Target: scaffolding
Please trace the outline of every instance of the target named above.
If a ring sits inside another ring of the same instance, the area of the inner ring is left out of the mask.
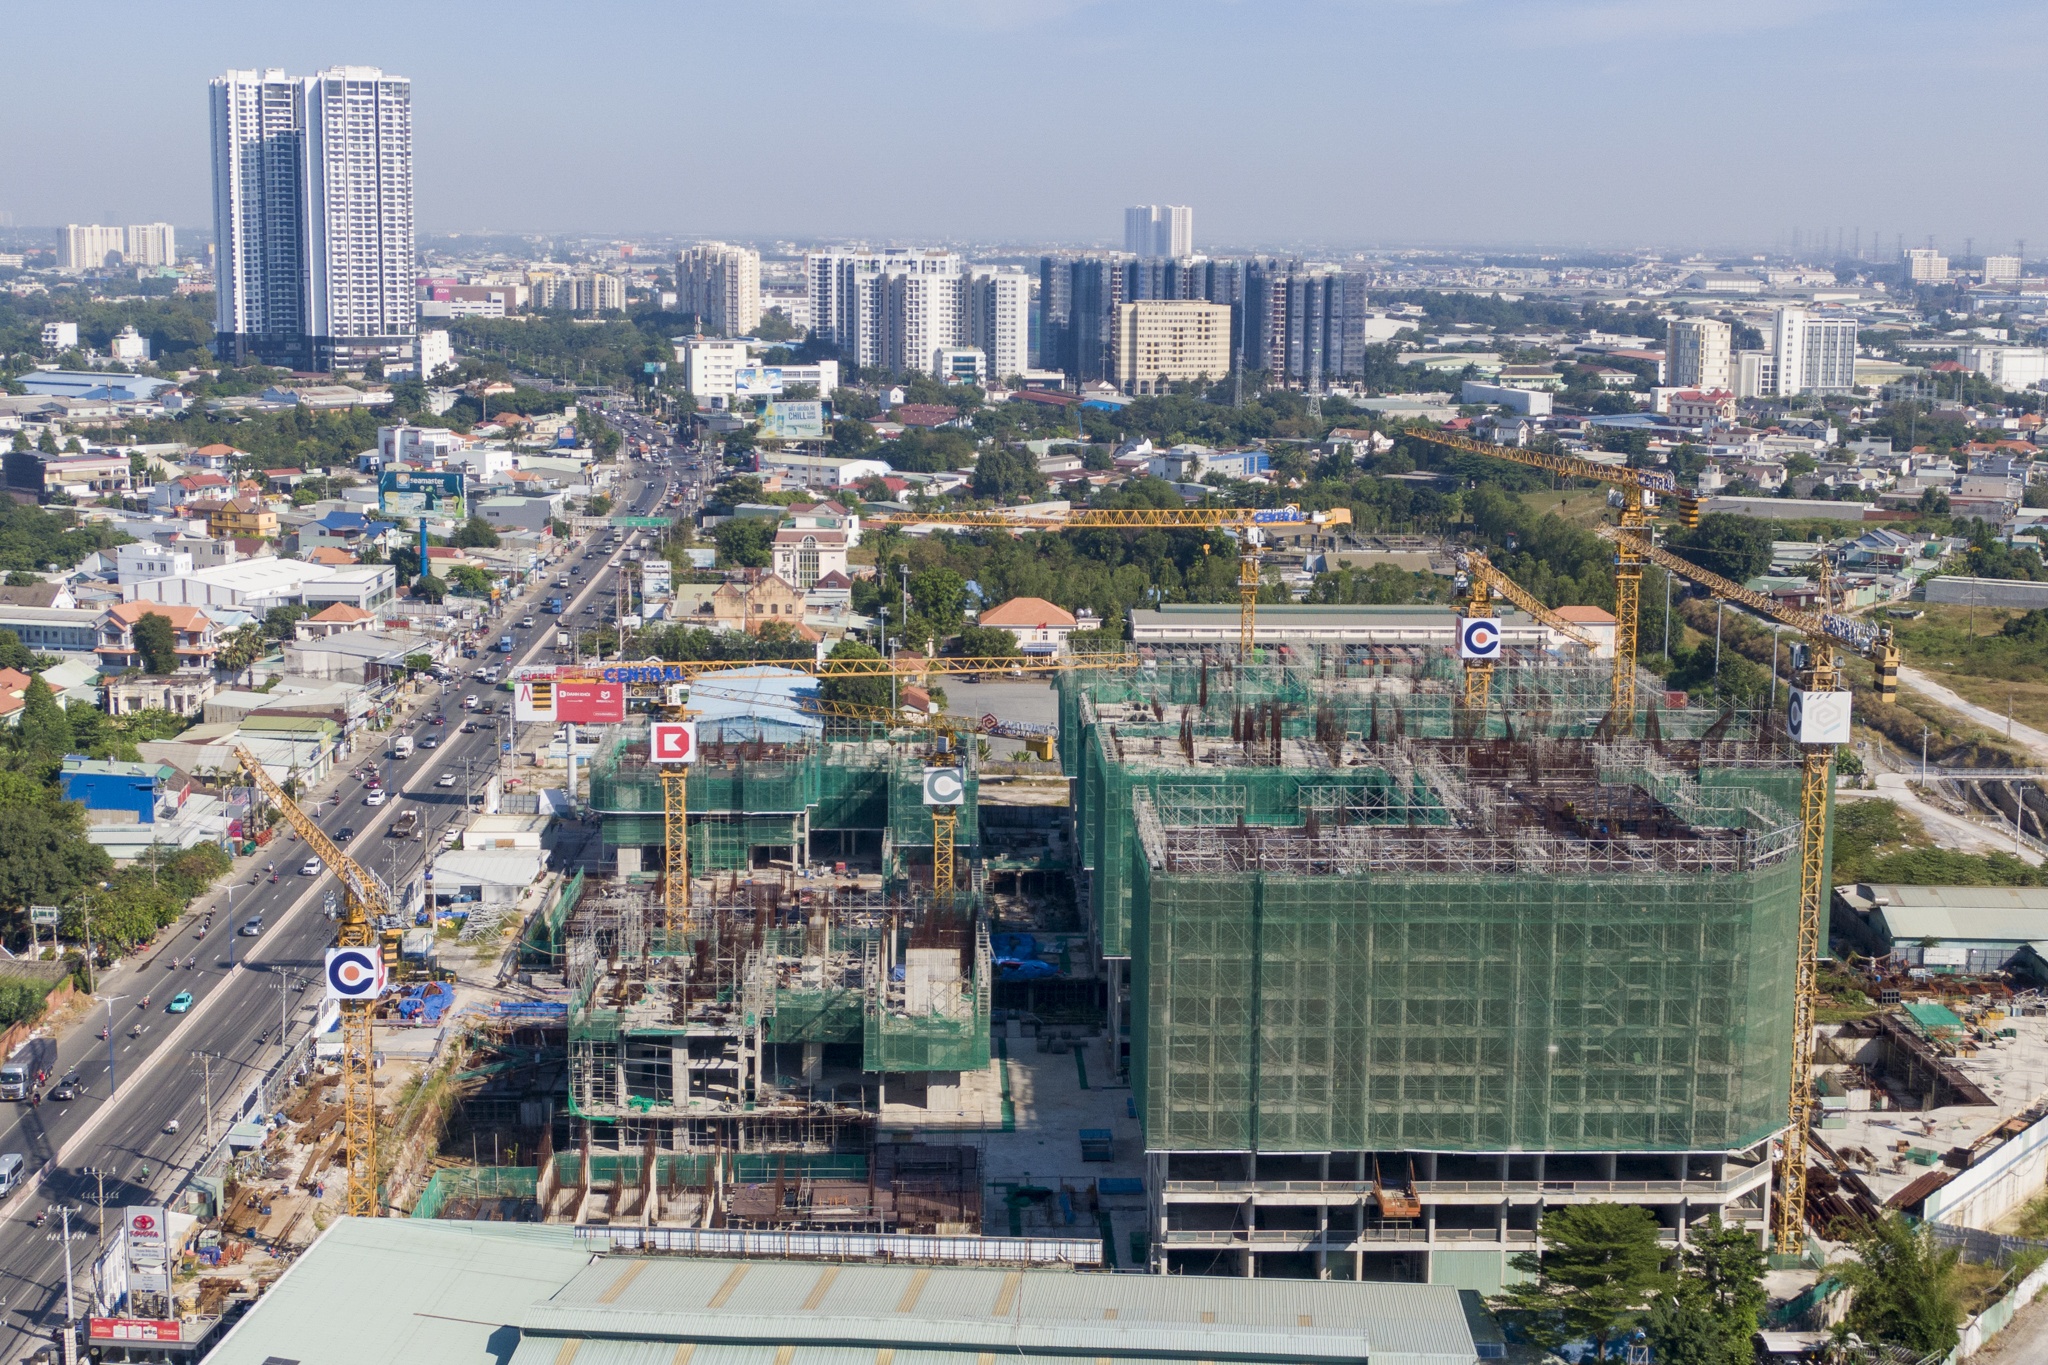
[[[1766,716],[1649,703],[1630,737],[1609,719],[1611,679],[1603,665],[1511,662],[1498,670],[1489,708],[1466,708],[1455,660],[1422,650],[1344,651],[1245,666],[1166,657],[1132,675],[1059,678],[1062,768],[1072,779],[1084,901],[1105,957],[1129,959],[1131,1070],[1149,1148],[1164,1151],[1728,1151],[1752,1146],[1782,1127],[1788,1086],[1800,840],[1798,756]]]

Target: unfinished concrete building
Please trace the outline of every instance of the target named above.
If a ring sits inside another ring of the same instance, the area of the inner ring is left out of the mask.
[[[1768,1220],[1770,1139],[1784,1127],[1789,1075],[1798,873],[1797,756],[1749,716],[1652,709],[1629,740],[1609,735],[1601,669],[1501,669],[1486,718],[1458,705],[1457,677],[1439,658],[1327,660],[1312,668],[1161,666],[1120,679],[1071,677],[1063,683],[1063,754],[1075,786],[1084,898],[1117,987],[1112,1013],[1145,1131],[1152,1267],[1163,1272],[1417,1280],[1497,1290],[1513,1253],[1533,1249],[1543,1208],[1569,1202],[1628,1202],[1652,1208],[1673,1244],[1710,1213],[1761,1232]]]

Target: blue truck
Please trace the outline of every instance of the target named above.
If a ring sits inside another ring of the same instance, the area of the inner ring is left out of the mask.
[[[561,615],[563,608],[563,599],[559,596],[551,596],[547,601],[545,610],[549,614]]]
[[[515,642],[513,634],[506,634],[501,637],[497,647],[499,652],[506,654],[513,652]]]

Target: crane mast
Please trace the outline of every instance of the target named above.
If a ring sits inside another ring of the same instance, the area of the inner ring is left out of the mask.
[[[1899,656],[1891,633],[1832,611],[1832,591],[1826,559],[1819,561],[1819,587],[1829,610],[1817,614],[1789,609],[1756,592],[1696,566],[1619,528],[1602,526],[1599,533],[1682,578],[1798,632],[1804,639],[1793,661],[1797,675],[1794,705],[1798,721],[1787,720],[1802,754],[1799,908],[1788,1123],[1773,1222],[1773,1241],[1779,1253],[1792,1254],[1804,1248],[1811,1118],[1814,1108],[1813,1075],[1816,980],[1827,894],[1826,837],[1835,750],[1847,737],[1846,714],[1839,734],[1809,742],[1801,732],[1811,696],[1847,693],[1837,654],[1843,647],[1872,660],[1876,667],[1876,694],[1881,705],[1895,702]]]
[[[351,999],[341,1001],[343,1142],[347,1172],[344,1212],[352,1216],[376,1217],[379,1210],[375,1151],[374,1060],[371,1000]],[[277,806],[293,829],[342,883],[344,895],[337,933],[337,947],[375,948],[373,921],[392,909],[383,887],[362,867],[345,854],[269,775],[259,760],[246,748],[236,746],[235,757],[267,799]]]
[[[1640,538],[1646,538],[1652,523],[1650,513],[1658,496],[1677,496],[1676,480],[1667,474],[1606,464],[1565,453],[1501,446],[1446,432],[1417,430],[1410,436],[1462,452],[1505,460],[1562,476],[1598,481],[1620,491],[1619,526],[1631,539],[1616,539],[1615,578],[1616,647],[1612,679],[1612,706],[1615,724],[1622,733],[1632,733],[1636,698],[1636,669],[1638,620],[1643,560],[1637,549]]]
[[[1565,621],[1496,567],[1479,550],[1462,551],[1458,558],[1459,569],[1469,575],[1470,592],[1463,615],[1467,619],[1489,616],[1491,612],[1491,595],[1495,591],[1547,627],[1589,650],[1597,650],[1597,643],[1570,623]],[[1491,660],[1472,660],[1465,665],[1465,702],[1468,707],[1483,708],[1488,700],[1494,664]]]

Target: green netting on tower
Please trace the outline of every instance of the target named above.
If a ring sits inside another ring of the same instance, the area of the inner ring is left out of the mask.
[[[1666,784],[1701,820],[1720,810],[1719,828],[1756,830],[1737,867],[1690,873],[1593,871],[1465,875],[1388,871],[1318,876],[1166,870],[1157,847],[1135,849],[1129,862],[1135,933],[1133,1065],[1149,1146],[1174,1150],[1710,1150],[1746,1147],[1782,1126],[1788,1084],[1797,910],[1797,839],[1786,840],[1786,810],[1769,800],[1788,780],[1779,768],[1717,771],[1685,792]]]
[[[890,745],[877,743],[827,744],[821,756],[817,806],[811,817],[811,828],[819,830],[880,830],[888,825],[889,787],[892,759]]]
[[[865,1037],[863,1003],[859,991],[847,990],[777,990],[773,1012],[768,1018],[767,1040],[774,1043],[805,1043],[838,1044],[863,1042]]]
[[[985,925],[977,921],[972,963],[964,979],[939,985],[923,996],[912,996],[908,981],[882,969],[877,945],[870,944],[864,972],[863,1025],[863,1069],[874,1072],[964,1071],[985,1069],[991,1062],[990,1036],[993,960]]]
[[[701,761],[692,765],[686,798],[692,812],[727,814],[794,813],[803,810],[817,801],[818,755],[813,751],[801,751],[787,756],[747,757],[743,755],[720,761]]]
[[[692,816],[689,822],[689,847],[692,871],[696,873],[742,870],[752,865],[753,850],[757,848],[780,849],[779,856],[786,859],[790,847],[799,841],[801,828],[797,817],[774,815],[738,815],[708,813]]]
[[[927,765],[926,757],[914,753],[899,755],[892,760],[887,788],[889,837],[895,848],[931,847],[933,843],[931,808],[924,805],[922,772]],[[970,848],[979,844],[977,802],[979,781],[977,767],[971,755],[961,754],[960,758],[965,769],[965,802],[958,808],[959,816],[955,832],[955,848]]]

